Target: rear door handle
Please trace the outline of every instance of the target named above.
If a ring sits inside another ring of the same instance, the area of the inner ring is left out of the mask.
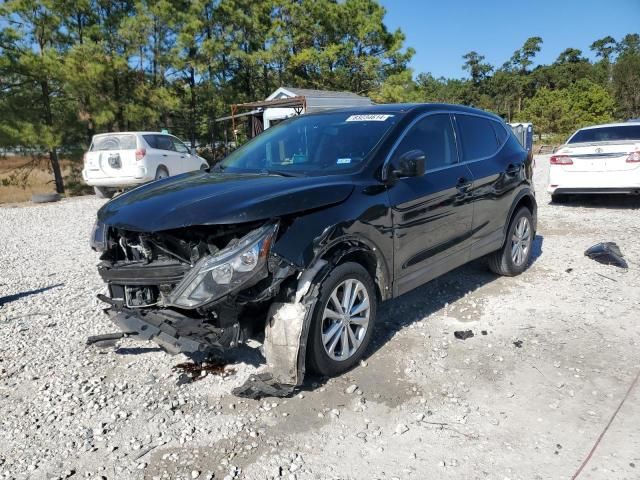
[[[470,188],[472,184],[473,183],[464,177],[462,177],[458,179],[458,181],[456,187],[459,191],[463,192]]]

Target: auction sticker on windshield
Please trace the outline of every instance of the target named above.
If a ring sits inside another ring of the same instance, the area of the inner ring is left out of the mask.
[[[362,114],[360,115],[352,115],[347,118],[345,122],[364,121],[385,121],[389,118],[394,117],[390,114]]]

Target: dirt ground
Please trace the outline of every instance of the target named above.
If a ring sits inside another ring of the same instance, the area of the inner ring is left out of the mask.
[[[545,189],[549,157],[538,156],[536,169],[539,227],[532,266],[518,278],[502,278],[489,273],[481,261],[467,265],[380,307],[373,343],[362,365],[335,379],[310,378],[302,391],[290,399],[240,400],[229,391],[263,366],[257,350],[247,347],[238,352],[233,373],[224,377],[210,374],[195,382],[183,382],[175,366],[186,359],[167,355],[152,344],[127,339],[108,349],[84,346],[87,335],[114,331],[94,297],[103,287],[94,267],[98,256],[88,248],[88,237],[96,210],[103,202],[89,196],[31,208],[0,208],[0,396],[0,478],[219,479],[570,479],[585,459],[640,370],[640,198],[584,198],[553,206]],[[578,479],[640,479],[640,387],[635,386]],[[628,271],[596,263],[583,255],[585,249],[600,241],[616,241],[630,264]],[[475,336],[463,341],[453,337],[457,330],[472,330]]]

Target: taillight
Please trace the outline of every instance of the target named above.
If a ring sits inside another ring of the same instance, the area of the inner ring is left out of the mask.
[[[550,157],[550,164],[555,165],[572,165],[573,163],[572,158],[566,155],[555,155]]]
[[[628,163],[636,163],[640,162],[640,151],[636,151],[631,153],[627,156],[626,161]]]
[[[88,152],[85,152],[83,155],[83,163],[87,164]]]
[[[140,148],[135,151],[135,156],[137,161],[143,160],[146,154],[146,149],[144,148]]]

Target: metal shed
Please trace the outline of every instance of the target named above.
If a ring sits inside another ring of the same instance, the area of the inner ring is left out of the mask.
[[[372,105],[373,103],[369,98],[350,92],[330,91],[289,87],[280,87],[265,100],[269,101],[299,97],[304,97],[305,103],[302,112],[296,112],[295,108],[280,107],[275,105],[266,107],[263,112],[264,129],[265,129],[287,118],[300,113],[309,113],[340,108]]]
[[[373,103],[369,98],[350,92],[331,91],[288,87],[280,87],[265,100],[232,105],[230,116],[215,119],[217,122],[231,120],[234,138],[237,134],[236,126],[239,119],[247,117],[248,136],[251,138],[270,127],[289,117],[302,114],[347,107],[354,107],[372,105]]]

